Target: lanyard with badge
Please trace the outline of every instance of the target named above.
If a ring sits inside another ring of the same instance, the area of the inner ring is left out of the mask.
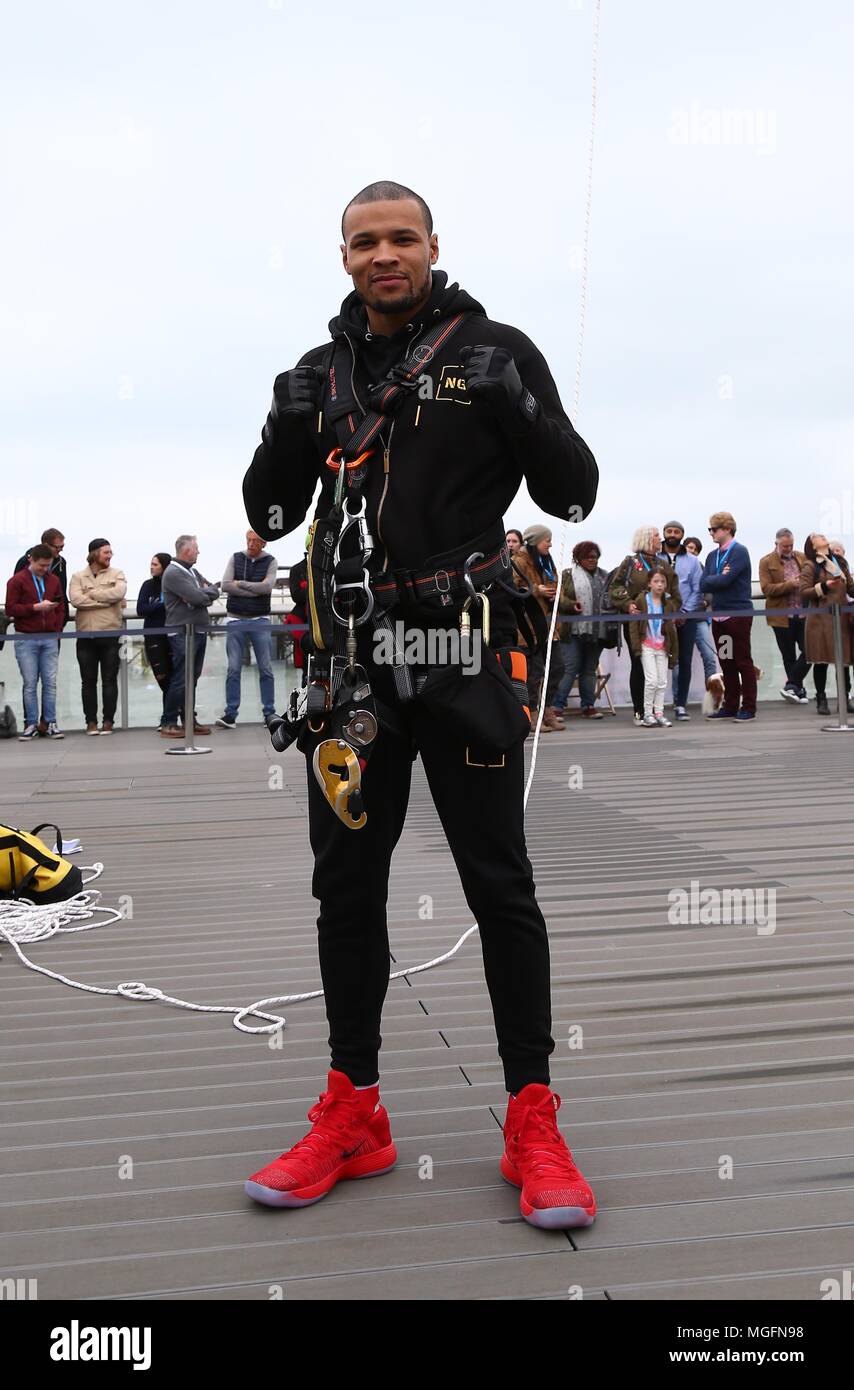
[[[32,570],[31,574],[37,593],[39,602],[44,601],[45,584],[45,580],[36,575]]]
[[[726,549],[722,551],[719,549],[716,559],[716,573],[720,574],[723,566],[726,562],[734,542],[732,540]]]

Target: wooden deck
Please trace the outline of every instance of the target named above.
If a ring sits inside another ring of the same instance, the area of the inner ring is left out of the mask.
[[[543,738],[528,816],[529,845],[553,949],[554,1087],[563,1095],[562,1124],[602,1206],[594,1227],[569,1234],[537,1232],[519,1218],[517,1194],[498,1175],[504,1096],[476,937],[448,965],[391,986],[384,1020],[383,1091],[400,1151],[399,1167],[383,1179],[339,1186],[325,1202],[304,1212],[268,1211],[244,1199],[241,1180],[298,1136],[325,1077],[327,1028],[321,1000],[289,1007],[283,1049],[235,1032],[228,1019],[79,993],[23,970],[7,945],[0,950],[3,1073],[0,1079],[0,1278],[37,1278],[39,1298],[269,1299],[274,1285],[285,1299],[566,1299],[579,1286],[585,1299],[809,1299],[854,1261],[854,908],[852,848],[854,737],[822,733],[812,708],[764,707],[754,725],[710,725],[698,717],[669,731],[634,729],[627,714]],[[205,740],[216,750],[207,758],[167,758],[154,732],[1,747],[0,818],[26,827],[49,818],[84,842],[83,862],[104,861],[104,901],[132,895],[133,921],[30,948],[37,962],[97,985],[137,979],[198,1002],[238,1004],[319,984],[301,756],[273,754],[263,729],[246,727]],[[397,965],[417,963],[448,949],[471,921],[419,767],[390,889],[391,940]],[[702,887],[776,889],[776,931],[764,935],[748,925],[679,925],[668,922],[668,892],[696,879]],[[433,894],[434,920],[418,920],[419,896]],[[569,765],[581,766],[584,789],[567,788]],[[583,1050],[569,1048],[571,1026],[583,1026]],[[283,769],[284,789],[269,790],[270,768]]]

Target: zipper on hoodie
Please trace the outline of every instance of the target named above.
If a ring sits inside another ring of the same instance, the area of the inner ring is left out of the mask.
[[[395,423],[392,419],[387,444],[384,440],[383,466],[384,470],[384,478],[383,489],[378,507],[377,518],[377,532],[384,549],[384,559],[381,573],[386,573],[388,566],[388,550],[383,539],[381,525],[382,512],[388,489],[390,474],[390,447]]]

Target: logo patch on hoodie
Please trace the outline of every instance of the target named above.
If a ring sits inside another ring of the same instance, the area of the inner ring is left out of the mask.
[[[438,378],[435,397],[437,401],[443,400],[450,401],[465,405],[471,405],[471,399],[468,393],[463,370],[460,364],[443,365]]]

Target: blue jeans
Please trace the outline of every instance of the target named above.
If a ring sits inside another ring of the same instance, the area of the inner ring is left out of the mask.
[[[259,620],[251,627],[235,630],[235,624],[226,624],[227,675],[225,717],[236,718],[240,704],[242,664],[247,643],[251,644],[257,662],[263,716],[267,718],[275,714],[275,701],[274,678],[272,666],[272,631],[269,619]]]
[[[15,642],[15,653],[22,677],[25,726],[37,725],[39,721],[38,683],[41,678],[42,715],[46,723],[54,723],[56,719],[56,683],[59,645],[56,634],[26,636]]]
[[[693,655],[693,645],[699,650],[706,679],[720,670],[711,630],[711,624],[705,619],[694,622],[686,622],[679,629],[679,658],[672,674],[674,697],[674,705],[686,706],[690,685],[691,662]],[[683,663],[683,641],[692,640],[692,646]],[[693,639],[687,638],[683,639],[682,634],[689,628],[693,629]],[[685,670],[685,686],[682,690],[683,670]]]
[[[564,674],[558,686],[554,701],[554,709],[564,710],[573,684],[578,679],[581,708],[592,708],[595,704],[596,670],[602,649],[602,643],[573,636],[570,640],[559,644],[564,660]]]
[[[676,668],[674,669],[672,686],[675,706],[683,708],[687,705],[691,681],[693,656],[698,622],[686,621],[677,627],[678,647],[678,658]]]
[[[183,631],[178,635],[169,637],[170,650],[172,659],[172,675],[166,692],[161,726],[175,727],[185,717],[184,702],[185,666],[185,635]],[[202,672],[207,638],[205,631],[196,631],[194,635],[194,666],[193,687],[194,691]]]

